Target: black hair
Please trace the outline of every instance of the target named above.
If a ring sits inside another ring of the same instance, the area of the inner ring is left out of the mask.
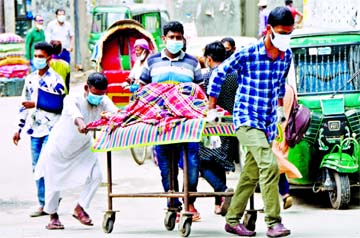
[[[222,39],[221,42],[223,43],[228,42],[233,49],[235,46],[235,42],[233,38],[229,37],[226,37]]]
[[[48,43],[44,41],[43,42],[39,42],[34,45],[34,49],[37,50],[41,50],[45,51],[48,56],[51,56],[53,52],[53,46]]]
[[[40,15],[35,15],[33,18],[34,21],[36,21],[38,17],[43,17]]]
[[[293,3],[293,1],[291,0],[285,0],[285,5],[288,5]]]
[[[55,55],[59,55],[61,53],[62,49],[62,45],[61,41],[55,40],[51,40],[50,43],[52,45],[53,49],[53,54]]]
[[[294,25],[294,19],[291,12],[288,8],[289,7],[275,7],[270,13],[268,19],[268,24],[272,26],[273,27],[280,25],[285,26],[290,26]]]
[[[180,32],[183,36],[184,34],[184,30],[183,26],[180,22],[176,21],[171,21],[169,22],[168,22],[164,25],[163,30],[163,35],[166,36],[169,31],[176,32]]]
[[[87,80],[87,84],[90,88],[92,86],[99,90],[106,90],[108,85],[108,81],[105,75],[101,73],[97,72],[94,72],[89,75]]]
[[[60,8],[56,9],[55,13],[57,16],[59,12],[64,12],[64,15],[66,13],[64,9],[63,8]]]
[[[226,51],[224,45],[219,41],[215,41],[211,43],[210,43],[205,46],[204,54],[205,58],[206,56],[210,56],[215,62],[223,62],[225,59],[225,55]]]

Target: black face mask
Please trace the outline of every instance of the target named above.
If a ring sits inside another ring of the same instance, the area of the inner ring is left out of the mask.
[[[225,52],[225,59],[229,58],[232,54],[233,52],[230,50],[229,50]]]

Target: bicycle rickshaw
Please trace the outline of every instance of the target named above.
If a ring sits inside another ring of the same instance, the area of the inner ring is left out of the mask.
[[[142,38],[148,41],[149,47],[153,53],[158,51],[158,49],[152,34],[145,30],[141,24],[134,20],[119,20],[110,26],[106,32],[102,36],[98,42],[98,54],[96,57],[96,70],[105,74],[109,82],[107,94],[110,99],[120,108],[126,106],[130,101],[132,94],[128,88],[124,88],[122,84],[127,78],[136,59],[134,45],[136,39]],[[148,147],[135,148],[129,148],[132,156],[137,164],[141,165],[149,155],[152,156],[152,152],[150,152]]]
[[[290,70],[289,77],[296,79],[298,102],[311,110],[311,120],[310,125],[302,141],[289,151],[289,160],[299,169],[303,177],[289,180],[293,187],[302,186],[311,186],[315,193],[322,191],[328,193],[332,207],[340,210],[349,206],[351,194],[351,187],[359,185],[359,154],[358,145],[360,138],[360,79],[359,75],[360,65],[360,32],[355,30],[327,31],[316,32],[303,29],[293,33],[291,42],[294,70]]]

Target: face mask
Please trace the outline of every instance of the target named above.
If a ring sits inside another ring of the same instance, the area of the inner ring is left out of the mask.
[[[65,21],[65,15],[58,15],[57,18],[58,21],[62,23]]]
[[[36,28],[39,30],[42,30],[43,29],[43,25],[41,24],[36,24]]]
[[[270,37],[272,43],[274,47],[275,47],[281,51],[285,52],[286,50],[290,48],[290,43],[291,35],[289,34],[280,34],[275,32],[271,26],[271,28],[272,32],[274,36],[275,37]]]
[[[231,50],[227,50],[225,53],[225,59],[229,58],[232,54],[233,52]]]
[[[146,53],[144,50],[141,55],[139,57],[141,61],[144,61],[146,57]]]
[[[92,94],[90,91],[87,96],[87,100],[90,104],[95,106],[99,105],[102,100],[104,96],[105,95],[98,95]]]
[[[34,67],[39,70],[44,69],[47,65],[47,58],[34,58],[33,61]]]
[[[177,54],[183,47],[183,41],[181,40],[182,41],[172,40],[167,40],[166,43],[166,48],[169,52],[173,54]]]

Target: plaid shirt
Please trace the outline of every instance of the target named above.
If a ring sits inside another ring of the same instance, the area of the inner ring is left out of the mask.
[[[256,44],[245,47],[236,52],[228,59],[215,69],[210,79],[210,83],[207,91],[208,95],[213,97],[218,98],[221,87],[225,79],[225,75],[233,71],[237,71],[238,75],[238,80],[239,86],[236,93],[233,117],[235,128],[237,129],[241,126],[248,126],[262,130],[266,135],[269,143],[275,139],[277,131],[276,127],[277,119],[276,111],[278,104],[278,98],[283,98],[285,93],[285,80],[289,70],[292,57],[292,53],[289,49],[284,53],[279,55],[276,60],[272,60],[267,54],[263,40],[259,40]]]

